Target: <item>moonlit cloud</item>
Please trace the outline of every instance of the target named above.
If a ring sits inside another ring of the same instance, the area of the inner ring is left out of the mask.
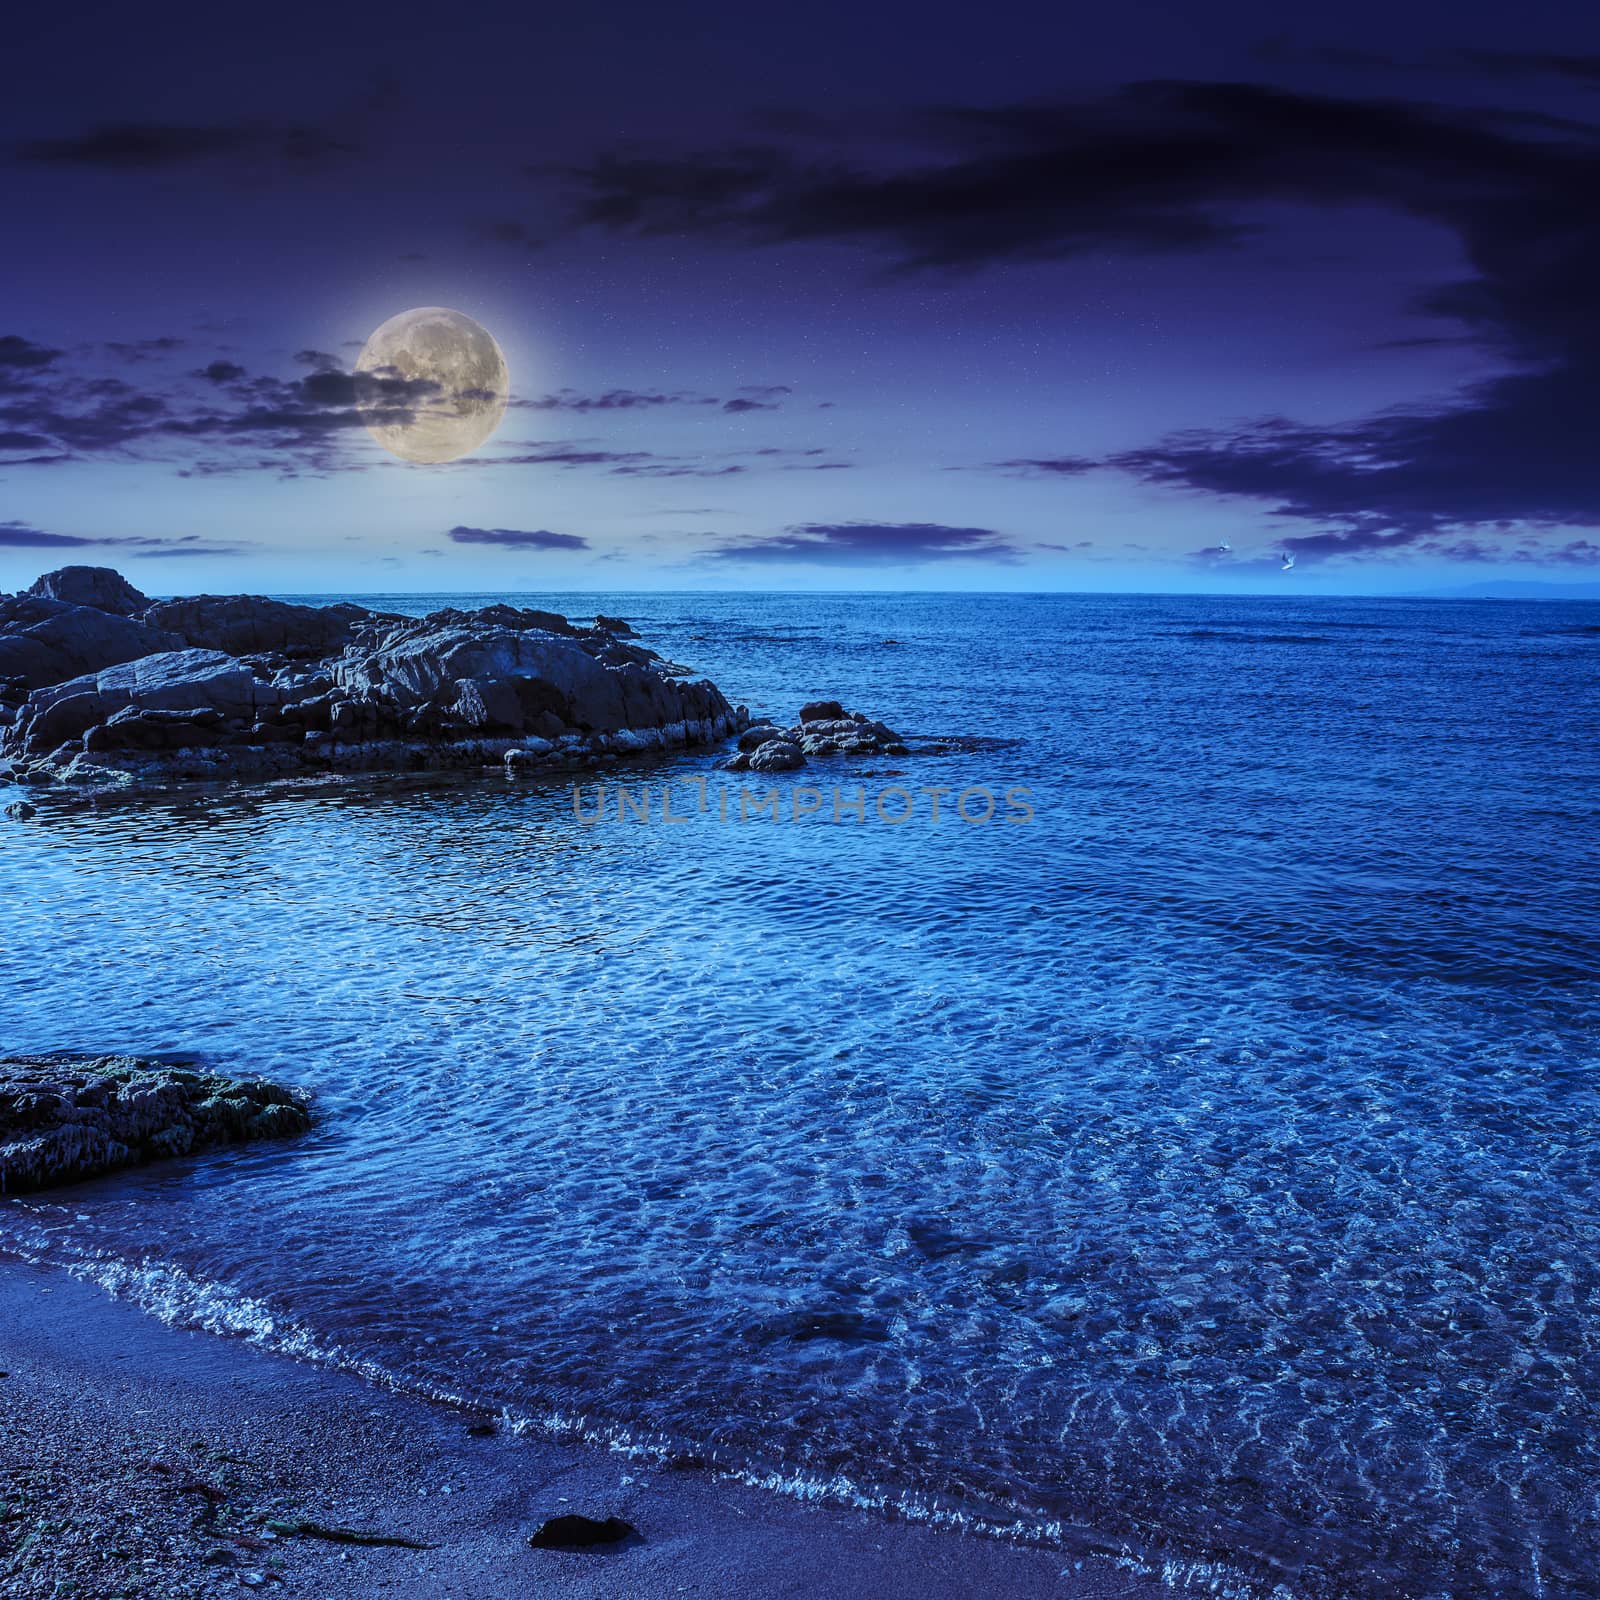
[[[557,550],[566,551],[590,549],[588,541],[579,536],[542,530],[520,530],[501,528],[480,528],[457,526],[449,530],[447,537],[456,544],[487,545],[518,549]]]
[[[922,523],[851,522],[830,524],[797,524],[780,535],[733,540],[703,551],[705,557],[716,561],[762,565],[783,564],[876,567],[914,565],[943,560],[962,559],[1009,563],[1019,556],[1018,548],[993,529]]]

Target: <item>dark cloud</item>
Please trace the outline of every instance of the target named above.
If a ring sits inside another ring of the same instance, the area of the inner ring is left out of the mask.
[[[407,380],[384,371],[352,375],[325,364],[334,358],[307,351],[313,369],[298,379],[249,378],[237,364],[219,359],[189,376],[228,390],[226,407],[215,393],[199,397],[182,383],[159,388],[139,387],[119,377],[97,376],[38,362],[0,395],[0,442],[0,450],[42,450],[51,453],[1,460],[0,465],[56,464],[59,460],[97,458],[180,459],[202,446],[235,446],[228,456],[182,461],[188,475],[211,476],[238,471],[273,471],[285,476],[346,470],[358,465],[338,448],[339,438],[372,423],[405,424],[438,388],[431,380]],[[13,335],[7,345],[27,345]]]
[[[107,353],[125,362],[138,363],[171,353],[184,347],[186,340],[173,336],[161,336],[141,340],[121,342],[116,341],[108,342],[102,347]]]
[[[853,522],[834,524],[807,523],[794,526],[777,536],[742,539],[711,548],[703,554],[713,559],[752,564],[798,564],[867,567],[902,566],[949,559],[975,559],[1010,562],[1020,553],[995,530],[926,523]]]
[[[535,398],[512,400],[514,408],[541,411],[562,410],[582,413],[613,411],[642,411],[675,406],[718,409],[733,414],[759,410],[776,410],[792,391],[787,385],[741,385],[732,398],[725,400],[692,391],[637,390],[618,388],[591,395],[568,389]]]
[[[748,469],[742,464],[717,465],[675,462],[669,459],[634,465],[621,465],[612,469],[616,475],[658,478],[722,478],[745,473]]]
[[[587,540],[579,536],[542,530],[489,529],[457,526],[449,530],[447,537],[457,544],[490,545],[523,549],[558,550],[585,550],[590,548]]]
[[[18,335],[0,336],[0,395],[26,387],[54,366],[63,357],[64,351],[40,345]]]
[[[1037,458],[1016,458],[991,464],[993,469],[1005,471],[1021,476],[1066,477],[1079,476],[1098,469],[1102,464],[1094,459],[1068,456]]]
[[[1499,539],[1517,527],[1600,527],[1600,451],[1593,445],[1600,409],[1600,212],[1600,126],[1528,112],[1312,95],[1252,84],[1157,82],[1131,85],[1100,101],[938,111],[918,124],[927,155],[870,166],[774,147],[697,155],[609,154],[567,174],[578,186],[577,223],[618,233],[696,235],[755,246],[823,240],[852,245],[900,270],[991,269],[1043,258],[1242,247],[1270,205],[1378,206],[1447,230],[1458,242],[1469,274],[1426,293],[1416,310],[1448,321],[1504,370],[1456,394],[1326,428],[1277,419],[1171,438],[1117,455],[1109,464],[1150,483],[1261,502],[1276,515],[1315,525],[1286,542],[1309,560],[1439,548],[1473,528]],[[999,469],[1039,476],[1078,476],[1095,464],[1065,454],[1011,459]]]
[[[650,451],[616,451],[579,445],[552,443],[515,451],[511,454],[466,458],[466,464],[474,466],[554,466],[566,468],[593,467],[606,467],[617,470],[626,465],[646,463],[656,459]]]
[[[712,397],[687,392],[641,391],[617,388],[594,395],[587,395],[568,389],[533,399],[512,401],[514,407],[538,411],[563,410],[583,413],[601,411],[632,411],[679,405],[698,406],[715,406],[718,402]]]
[[[49,533],[19,521],[0,522],[0,548],[60,548],[113,547],[142,558],[229,555],[241,554],[252,547],[247,541],[211,542],[195,535],[172,538],[124,536],[83,536]]]
[[[80,546],[97,542],[84,538],[48,533],[18,521],[0,522],[0,548],[36,548]]]
[[[25,163],[131,173],[219,163],[279,164],[298,169],[317,167],[353,152],[354,146],[313,127],[281,127],[252,123],[200,126],[147,123],[124,123],[98,126],[73,137],[26,140],[13,147],[14,158]]]

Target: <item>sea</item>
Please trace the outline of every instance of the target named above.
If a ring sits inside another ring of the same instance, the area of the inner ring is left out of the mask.
[[[167,1054],[309,1087],[321,1117],[311,1135],[0,1202],[0,1250],[74,1269],[158,1314],[503,1414],[507,1424],[653,1460],[692,1461],[769,1488],[1139,1567],[1205,1594],[1434,1600],[1594,1596],[1600,1549],[1600,604],[1400,599],[910,594],[329,595],[408,613],[498,600],[629,618],[645,643],[777,721],[833,697],[925,745],[911,757],[824,758],[778,776],[729,772],[705,749],[535,779],[486,774],[194,793],[0,823],[0,1040],[11,1049]]]

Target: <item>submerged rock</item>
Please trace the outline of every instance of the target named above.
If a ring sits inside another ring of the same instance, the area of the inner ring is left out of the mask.
[[[238,1080],[130,1056],[82,1057],[27,1055],[0,1059],[0,1193],[18,1193],[71,1182],[160,1158],[193,1154],[238,1142],[293,1135],[308,1130],[312,1120],[305,1095],[262,1080]]]
[[[607,627],[580,628],[554,613],[496,604],[473,612],[449,608],[419,619],[369,611],[356,605],[306,606],[254,596],[207,596],[148,603],[136,619],[40,597],[0,599],[0,702],[12,682],[11,708],[0,719],[0,752],[19,781],[33,785],[66,784],[82,790],[140,790],[185,781],[284,777],[326,772],[416,771],[455,767],[500,767],[508,773],[721,741],[748,723],[708,679],[688,680],[683,671]],[[119,577],[106,569],[76,569],[91,578],[52,574],[34,586],[119,597]]]

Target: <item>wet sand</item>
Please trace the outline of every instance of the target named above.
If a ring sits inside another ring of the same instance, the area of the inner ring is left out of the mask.
[[[523,1600],[527,1597],[764,1597],[892,1600],[1049,1595],[1062,1600],[1142,1600],[1175,1592],[1097,1557],[1085,1561],[840,1508],[800,1504],[697,1471],[650,1467],[587,1447],[468,1430],[482,1419],[205,1333],[175,1329],[65,1274],[0,1258],[0,1591],[11,1600],[135,1596],[173,1600],[243,1591],[324,1600]],[[625,1518],[641,1537],[605,1550],[574,1552],[530,1548],[526,1539],[546,1518],[567,1513]],[[350,1545],[315,1536],[273,1535],[267,1524],[315,1523],[415,1541],[430,1548]]]

